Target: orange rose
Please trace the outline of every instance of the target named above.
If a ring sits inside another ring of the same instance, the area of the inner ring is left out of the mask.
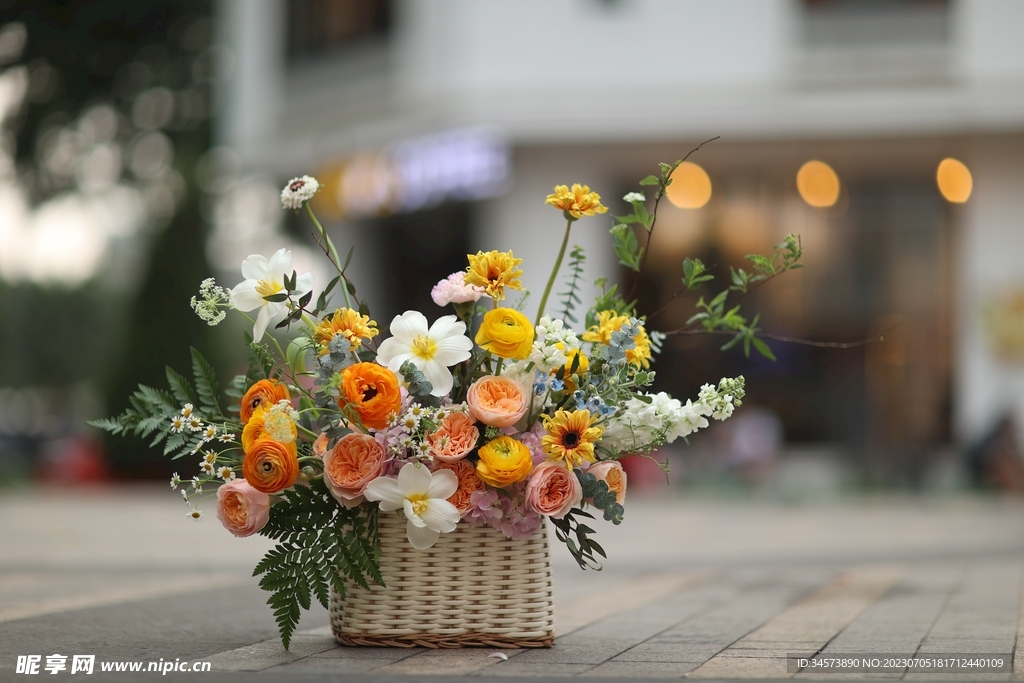
[[[323,455],[324,471],[324,479],[332,495],[345,507],[353,507],[363,501],[362,493],[367,483],[380,476],[386,453],[384,447],[372,437],[365,434],[351,433],[341,438],[334,447]]]
[[[266,436],[255,441],[245,455],[243,463],[243,476],[255,490],[267,493],[275,493],[293,485],[298,478],[299,470],[295,442],[284,444]]]
[[[312,444],[312,454],[321,458],[325,454],[329,440],[326,434],[321,433]]]
[[[439,460],[448,463],[459,461],[471,452],[476,446],[480,433],[473,420],[468,414],[461,412],[452,412],[445,416],[437,430],[427,436],[432,455]]]
[[[599,462],[590,466],[587,471],[595,476],[597,480],[605,482],[609,490],[616,495],[616,503],[623,504],[626,492],[627,480],[627,476],[622,466],[618,461],[609,460]]]
[[[287,386],[275,380],[262,379],[258,381],[247,390],[241,401],[240,408],[240,418],[243,424],[247,423],[256,410],[261,407],[268,408],[281,400],[289,400],[290,396]]]
[[[453,462],[436,462],[432,470],[436,471],[444,469],[450,470],[456,475],[458,482],[458,488],[454,494],[447,499],[459,511],[460,515],[465,515],[474,506],[470,499],[473,492],[484,490],[485,486],[483,481],[478,476],[475,468],[471,463],[465,460],[460,460]]]
[[[529,401],[525,391],[520,384],[506,377],[496,376],[485,376],[473,383],[467,391],[467,401],[471,415],[479,421],[487,425],[497,427],[508,427],[517,423],[525,414],[529,407]]]
[[[526,499],[532,509],[543,515],[559,519],[563,517],[582,501],[582,487],[574,472],[557,462],[546,461],[535,468],[526,484]]]
[[[349,366],[343,370],[343,379],[342,383],[343,395],[339,399],[339,406],[353,405],[365,426],[372,429],[382,429],[386,427],[390,416],[401,409],[401,397],[398,379],[392,371],[375,363],[364,362]]]

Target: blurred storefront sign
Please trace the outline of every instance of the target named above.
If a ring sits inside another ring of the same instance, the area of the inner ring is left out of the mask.
[[[316,211],[327,219],[351,219],[411,212],[435,206],[445,202],[483,199],[501,194],[507,185],[511,166],[509,145],[498,134],[482,129],[463,129],[403,140],[379,150],[369,150],[328,164],[315,174],[325,187],[314,199]]]

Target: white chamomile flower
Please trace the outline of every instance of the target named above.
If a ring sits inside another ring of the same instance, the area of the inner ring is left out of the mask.
[[[210,475],[214,473],[215,469],[214,464],[205,460],[201,463],[200,468],[205,474]]]
[[[433,460],[429,443],[424,441],[417,444],[415,449],[417,457],[424,459]]]
[[[643,193],[636,192],[630,192],[623,197],[623,201],[628,203],[639,202],[644,202],[646,199]]]
[[[186,424],[189,430],[193,432],[197,432],[203,430],[204,424],[198,416],[194,415],[186,419]]]
[[[181,410],[181,414],[184,418],[188,418],[192,417],[194,410],[193,404],[189,403],[185,403]]]
[[[292,274],[292,251],[282,248],[276,252],[268,259],[262,255],[254,254],[247,257],[241,265],[241,272],[245,279],[232,290],[232,295],[236,308],[241,311],[251,311],[259,308],[253,330],[253,340],[259,343],[268,326],[282,320],[289,312],[288,301],[268,301],[265,297],[283,294],[299,298],[311,291],[316,282],[316,277],[311,271],[296,276],[295,289],[289,293],[284,284],[285,278],[290,278]]]
[[[307,175],[294,178],[285,186],[281,193],[281,202],[284,209],[300,209],[305,202],[312,198],[319,189],[320,185],[316,179]]]
[[[418,418],[422,418],[426,413],[426,409],[422,406],[417,403],[411,406],[408,412],[412,415]]]
[[[420,423],[420,417],[414,414],[410,411],[403,415],[400,421],[400,425],[403,430],[411,433],[416,431]]]
[[[218,455],[216,451],[211,450],[207,450],[204,455],[203,463],[208,463],[212,464],[216,462],[217,455]]]
[[[407,311],[393,319],[390,328],[392,336],[381,343],[377,355],[377,362],[397,373],[406,361],[414,365],[432,385],[431,395],[444,396],[451,391],[454,382],[449,367],[470,358],[473,342],[465,335],[466,325],[454,315],[442,316],[428,327],[427,318],[417,311]]]
[[[236,477],[234,469],[228,466],[222,466],[217,472],[219,477],[225,481],[225,482],[229,482],[235,479]]]
[[[187,514],[188,517],[196,521],[201,521],[203,514],[200,510],[196,509],[191,509]]]
[[[180,433],[185,430],[186,425],[186,421],[184,417],[178,416],[174,416],[171,420],[171,424],[170,431],[173,433]]]
[[[211,424],[207,425],[203,431],[203,436],[204,440],[211,440],[217,436],[217,427]]]
[[[399,440],[399,445],[404,449],[414,449],[416,445],[415,441],[411,435],[403,435]]]
[[[202,482],[198,476],[194,476],[190,482],[191,485],[195,493],[197,494],[202,492]]]
[[[187,491],[185,489],[181,489],[181,494],[183,498],[186,502],[190,499],[189,498]]]
[[[401,417],[398,412],[393,412],[388,415],[386,425],[388,429],[396,427],[399,423]]]
[[[170,488],[175,489],[181,484],[181,480],[179,475],[176,471],[172,476],[170,480]]]
[[[217,440],[221,442],[228,443],[234,441],[235,437],[234,433],[225,433],[218,436]]]

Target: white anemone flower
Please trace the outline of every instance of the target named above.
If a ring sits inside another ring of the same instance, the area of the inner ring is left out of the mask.
[[[283,319],[288,311],[287,302],[269,302],[263,297],[287,292],[283,281],[292,274],[292,251],[282,248],[269,259],[257,254],[250,255],[241,263],[241,272],[245,280],[236,286],[232,291],[235,307],[241,311],[259,310],[253,330],[254,341],[260,341],[267,327]],[[312,290],[317,278],[312,272],[297,275],[295,296],[300,297]]]
[[[460,518],[457,508],[446,499],[458,489],[458,477],[450,470],[440,470],[433,473],[424,465],[417,463],[406,463],[400,471],[397,478],[379,477],[368,483],[363,494],[368,501],[379,501],[380,510],[385,512],[403,509],[407,522],[407,535],[410,543],[416,550],[427,550],[436,543],[441,533],[453,532]]]
[[[415,365],[432,385],[431,395],[440,397],[449,393],[453,385],[453,378],[449,367],[470,358],[473,343],[465,334],[466,326],[453,315],[444,316],[438,319],[428,329],[427,318],[417,311],[407,311],[393,319],[389,329],[393,336],[381,343],[377,353],[377,361],[397,374],[403,363],[408,361]]]

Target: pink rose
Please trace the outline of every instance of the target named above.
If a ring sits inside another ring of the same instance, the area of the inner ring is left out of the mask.
[[[552,461],[547,461],[534,468],[526,485],[526,500],[532,509],[543,515],[559,519],[563,517],[582,501],[582,489],[579,481],[574,473],[560,464]]]
[[[431,296],[434,302],[441,307],[451,303],[461,303],[474,302],[480,299],[484,292],[483,288],[466,284],[464,280],[465,272],[459,271],[438,282],[432,289]]]
[[[372,437],[362,433],[350,433],[341,438],[334,447],[323,455],[324,471],[324,480],[333,496],[345,507],[353,507],[363,501],[362,494],[367,484],[381,474],[386,454],[384,447]]]
[[[471,414],[476,420],[486,425],[497,427],[509,427],[517,423],[525,414],[529,407],[529,401],[525,390],[520,384],[506,377],[498,376],[484,376],[469,387],[466,400]]]
[[[228,531],[238,537],[246,537],[258,532],[265,526],[269,518],[270,500],[269,494],[255,490],[245,479],[235,479],[221,485],[217,492],[217,517]]]
[[[615,493],[616,497],[616,503],[623,504],[625,498],[627,482],[627,476],[621,465],[618,461],[611,460],[599,462],[590,466],[586,471],[592,474],[600,481],[604,481],[611,492]]]

